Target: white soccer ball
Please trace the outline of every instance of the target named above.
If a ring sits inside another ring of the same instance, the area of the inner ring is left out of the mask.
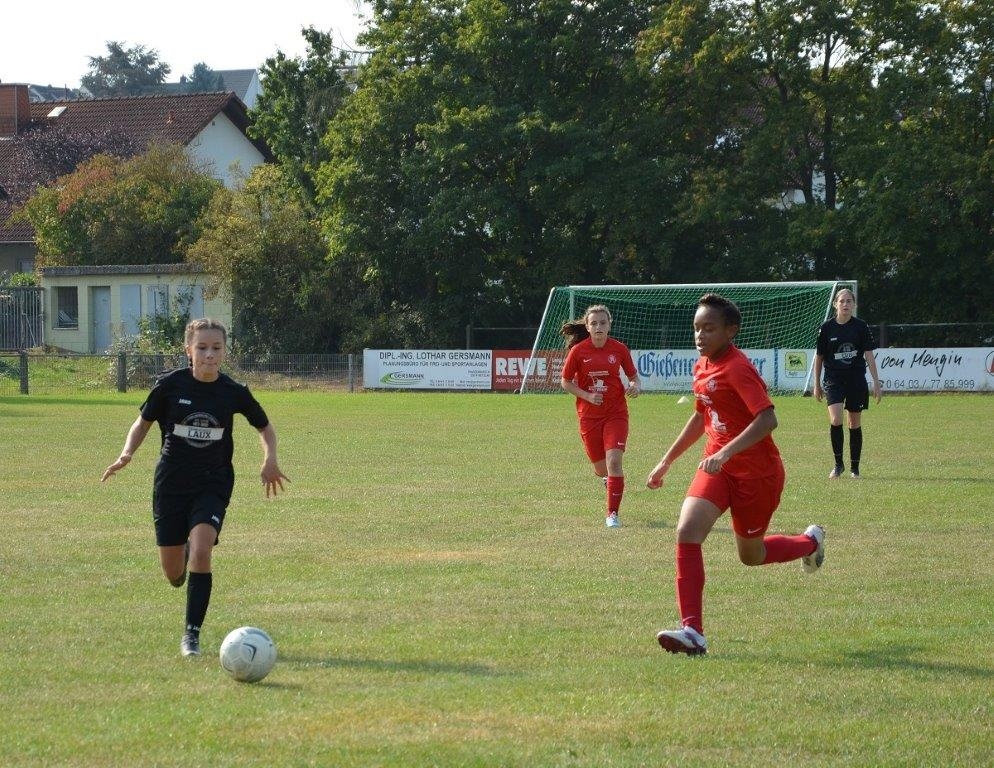
[[[270,672],[276,661],[277,653],[275,644],[266,632],[256,627],[244,626],[231,631],[224,639],[220,648],[220,664],[236,680],[243,682],[256,682],[261,680]]]

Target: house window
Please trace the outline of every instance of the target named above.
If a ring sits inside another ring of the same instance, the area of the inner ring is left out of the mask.
[[[203,285],[191,284],[181,286],[177,292],[176,300],[180,313],[185,313],[190,320],[204,317]]]
[[[78,328],[79,323],[78,302],[78,290],[76,286],[70,287],[56,287],[56,319],[55,328]]]
[[[150,285],[146,287],[146,314],[152,316],[168,316],[169,312],[169,289],[168,285]]]

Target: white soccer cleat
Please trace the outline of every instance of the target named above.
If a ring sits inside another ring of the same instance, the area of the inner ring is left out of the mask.
[[[801,561],[803,570],[807,573],[813,573],[820,569],[823,564],[825,556],[825,531],[823,527],[819,525],[810,525],[804,532],[805,535],[814,540],[817,546],[814,552],[809,555],[803,557]]]
[[[607,528],[617,528],[622,527],[617,513],[612,513],[607,515],[605,519],[605,524]]]
[[[679,629],[660,631],[657,635],[657,640],[663,649],[671,653],[683,653],[689,655],[702,655],[707,653],[707,642],[703,635],[690,626],[685,626]]]

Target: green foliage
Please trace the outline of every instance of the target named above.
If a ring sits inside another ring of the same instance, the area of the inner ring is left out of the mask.
[[[249,128],[249,136],[265,141],[277,159],[312,199],[314,191],[314,173],[327,154],[320,143],[329,123],[337,112],[348,93],[345,71],[345,56],[334,48],[330,34],[308,27],[301,31],[307,43],[306,58],[288,58],[281,52],[266,60],[261,70],[262,90],[251,112],[252,123]]]
[[[107,41],[107,56],[89,57],[89,71],[81,79],[81,85],[92,93],[94,97],[101,98],[139,95],[161,85],[171,70],[168,64],[159,61],[158,51],[141,45],[125,48],[121,42]]]
[[[127,160],[101,154],[83,163],[72,173],[37,191],[25,204],[24,215],[35,230],[39,266],[178,263],[183,261],[187,249],[198,235],[196,222],[221,184],[197,166],[179,145],[160,145]]]
[[[190,93],[221,91],[225,89],[224,79],[220,73],[216,72],[205,63],[202,62],[195,64],[190,77],[186,79],[185,84],[186,91]]]
[[[674,202],[669,166],[645,161],[660,156],[671,136],[657,114],[644,108],[652,82],[631,56],[639,33],[649,21],[650,5],[606,1],[589,8],[565,1],[517,4],[471,0],[464,2],[374,3],[374,26],[363,42],[376,50],[360,75],[357,89],[333,120],[327,139],[330,156],[318,173],[320,200],[335,262],[348,264],[367,284],[365,316],[371,318],[363,344],[446,345],[458,343],[465,323],[513,325],[538,313],[550,284],[653,276],[663,271],[671,250],[666,225]]]
[[[188,260],[203,267],[210,276],[209,292],[226,291],[232,295],[234,314],[233,336],[240,352],[321,352],[337,350],[342,309],[351,299],[348,282],[342,274],[332,275],[326,261],[327,249],[301,188],[278,166],[257,167],[239,190],[219,190],[197,224],[203,233],[189,251]]]
[[[15,287],[33,287],[37,285],[37,275],[32,272],[17,272],[11,273],[0,271],[0,285]]]

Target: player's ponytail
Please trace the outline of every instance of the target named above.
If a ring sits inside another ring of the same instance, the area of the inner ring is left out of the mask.
[[[562,335],[566,341],[568,350],[585,339],[589,338],[589,333],[584,319],[576,319],[564,323],[560,331],[560,335]]]

